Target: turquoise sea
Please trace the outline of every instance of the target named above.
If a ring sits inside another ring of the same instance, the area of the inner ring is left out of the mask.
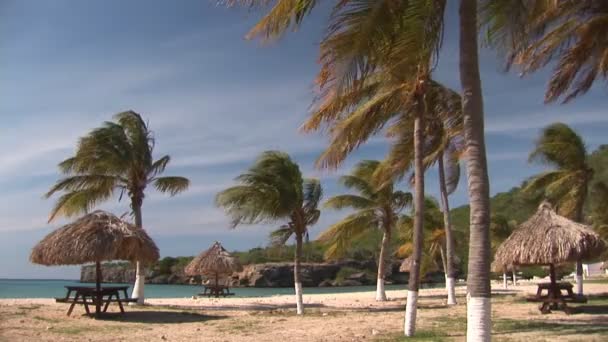
[[[51,298],[64,296],[66,291],[64,286],[94,286],[94,283],[87,284],[72,280],[41,280],[19,279],[0,279],[0,298]],[[146,284],[145,289],[145,294],[147,298],[170,298],[191,297],[201,291],[201,286],[187,285],[162,285]],[[281,294],[294,294],[294,288],[233,288],[236,297],[266,297]],[[323,287],[305,288],[304,292],[310,294],[319,293],[344,293],[366,291],[374,291],[376,286],[355,286],[351,287]],[[408,285],[387,285],[386,290],[405,290]],[[108,284],[111,285],[123,285],[132,286],[132,284]],[[441,283],[437,286],[443,286]]]

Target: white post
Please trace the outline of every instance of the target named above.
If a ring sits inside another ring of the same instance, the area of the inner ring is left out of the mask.
[[[457,304],[456,300],[455,289],[455,279],[452,277],[446,277],[446,282],[447,292],[448,294],[447,305],[455,305]]]
[[[467,293],[467,342],[489,342],[491,337],[491,299],[483,297],[471,297]]]
[[[145,276],[142,269],[140,262],[136,262],[136,278],[131,297],[137,299],[137,304],[144,304],[145,297],[144,296],[144,292]]]
[[[385,291],[385,288],[384,279],[383,279],[379,277],[377,280],[376,300],[377,301],[386,301],[387,299]]]
[[[577,295],[582,296],[583,294],[583,276],[579,275],[576,275]]]
[[[404,330],[404,334],[409,337],[413,336],[415,332],[415,328],[417,305],[418,291],[408,291],[407,297],[405,317]]]
[[[298,315],[302,315],[303,313],[303,307],[302,288],[302,284],[300,283],[295,283],[296,300],[297,304],[297,313]]]
[[[517,278],[515,270],[512,271],[512,276],[513,286],[516,286],[517,284]]]
[[[503,287],[505,290],[508,289],[508,283],[507,278],[508,280],[506,272],[503,272]]]

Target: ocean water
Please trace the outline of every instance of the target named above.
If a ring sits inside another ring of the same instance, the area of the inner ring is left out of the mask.
[[[94,286],[94,283],[83,283],[73,280],[41,280],[19,279],[0,279],[0,298],[49,298],[65,296],[66,292],[65,286]],[[195,295],[202,290],[202,286],[190,285],[164,285],[146,284],[145,289],[145,294],[147,298],[171,298],[190,297]],[[266,297],[276,295],[289,295],[295,293],[293,288],[232,288],[231,291],[235,293],[235,297]],[[338,293],[343,293],[367,291],[375,291],[375,285],[371,286],[335,287],[321,287],[305,288],[303,292],[307,294]],[[403,290],[405,296],[406,285],[387,285],[385,290]],[[121,285],[132,286],[132,284],[107,284],[116,286]],[[441,283],[435,286],[443,286]]]

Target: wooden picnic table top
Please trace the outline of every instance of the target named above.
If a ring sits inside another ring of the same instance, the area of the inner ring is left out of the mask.
[[[572,284],[568,282],[556,282],[555,285],[556,288],[561,289],[569,289],[573,288],[573,284]],[[551,288],[551,283],[549,282],[542,282],[544,283],[539,283],[537,284],[540,289],[547,289]]]

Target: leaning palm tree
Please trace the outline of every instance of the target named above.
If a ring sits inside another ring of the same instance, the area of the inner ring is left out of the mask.
[[[407,65],[415,66],[426,65],[432,55],[436,57],[441,45],[445,2],[420,0],[408,1],[376,0],[372,1],[347,0],[336,2],[328,29],[328,35],[324,42],[334,42],[334,47],[320,55],[330,63],[336,61],[337,67],[322,68],[319,79],[321,86],[328,81],[336,87],[325,88],[325,93],[340,95],[352,92],[366,92],[365,80],[374,69],[374,65],[383,64],[388,72],[397,73],[392,66]],[[479,71],[477,33],[477,2],[473,0],[461,0],[460,9],[460,73],[464,97],[463,106],[465,145],[467,153],[467,169],[469,177],[469,196],[471,208],[471,218],[468,287],[469,292],[467,337],[473,340],[486,341],[490,339],[490,294],[489,185],[485,147],[483,116],[483,104]],[[248,38],[261,37],[266,41],[280,36],[289,29],[297,27],[319,2],[315,0],[222,0],[230,5],[241,4],[253,8],[271,5],[269,11],[249,33]],[[415,84],[422,73],[411,71],[410,85]],[[385,33],[396,29],[404,34],[397,37]],[[407,335],[413,334],[413,326],[405,329]],[[394,63],[386,63],[385,56],[391,56]],[[352,30],[343,29],[350,25]],[[344,106],[339,101],[336,106]]]
[[[390,251],[391,238],[398,218],[399,212],[412,203],[412,194],[394,189],[394,183],[387,183],[378,189],[373,182],[373,175],[381,163],[373,160],[365,160],[358,163],[350,175],[343,176],[339,179],[344,186],[358,193],[334,196],[326,201],[325,207],[335,209],[351,208],[357,211],[330,227],[317,238],[329,246],[326,252],[326,257],[333,258],[343,256],[352,242],[365,237],[367,232],[372,229],[379,229],[383,234],[378,261],[376,301],[383,301],[387,299],[384,287],[385,273],[385,263]]]
[[[588,193],[588,189],[593,176],[593,171],[587,163],[587,153],[585,145],[581,137],[568,126],[562,123],[555,123],[545,128],[530,155],[530,161],[540,162],[553,167],[553,169],[533,177],[523,190],[529,193],[536,194],[547,199],[557,207],[560,214],[582,224],[584,219],[583,210]],[[583,295],[583,278],[582,261],[578,260],[576,267],[577,294]]]
[[[60,179],[46,194],[47,199],[56,193],[62,192],[51,212],[49,222],[58,216],[72,216],[89,211],[100,203],[109,199],[118,191],[120,200],[125,195],[129,196],[132,213],[137,227],[143,228],[142,209],[145,191],[148,185],[152,185],[159,191],[173,196],[186,190],[189,185],[189,179],[182,177],[169,176],[161,177],[170,161],[170,156],[166,155],[156,160],[153,160],[154,138],[146,123],[139,114],[133,111],[127,111],[114,115],[115,122],[106,122],[102,127],[95,129],[80,139],[75,155],[60,163],[59,167],[65,178]],[[145,278],[140,262],[136,263],[136,279],[132,296],[138,299],[138,303],[143,304]]]
[[[317,179],[304,179],[297,164],[286,153],[277,151],[266,151],[260,155],[252,166],[244,173],[237,177],[236,181],[241,184],[229,188],[217,194],[216,199],[216,204],[224,208],[226,212],[232,219],[232,227],[242,224],[252,224],[282,221],[287,222],[273,235],[285,242],[291,235],[295,235],[296,247],[294,262],[294,281],[297,303],[297,314],[303,314],[302,287],[300,272],[303,240],[308,231],[308,227],[315,224],[319,218],[320,212],[317,208],[322,196],[322,189],[320,183]]]
[[[534,72],[550,64],[555,65],[545,95],[545,102],[553,102],[560,98],[567,102],[587,92],[598,77],[608,81],[608,64],[606,58],[608,51],[608,44],[605,33],[608,29],[608,2],[593,0],[568,1],[564,0],[541,1],[484,0],[481,13],[489,42],[505,57],[507,69],[513,65],[519,66],[523,75]]]

